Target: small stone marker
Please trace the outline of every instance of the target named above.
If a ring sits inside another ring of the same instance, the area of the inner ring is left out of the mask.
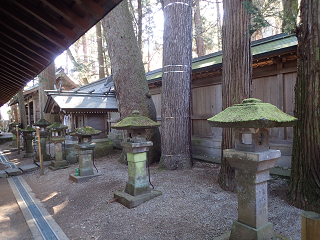
[[[78,172],[79,170],[79,175],[77,174],[71,174],[69,175],[69,179],[73,181],[78,183],[83,182],[93,177],[99,176],[101,174],[94,174],[92,163],[93,159],[93,153],[94,149],[96,146],[96,144],[92,142],[92,136],[100,134],[102,132],[90,127],[85,126],[81,128],[77,128],[70,133],[70,135],[73,135],[78,137],[78,144],[75,144],[75,148],[78,149],[79,165]]]
[[[319,240],[320,238],[320,214],[318,213],[307,211],[303,211],[301,217],[302,215],[301,222],[301,240]]]
[[[224,127],[235,128],[235,149],[227,149],[223,150],[223,154],[232,167],[236,168],[237,191],[238,197],[238,221],[234,221],[232,227],[230,237],[231,240],[257,240],[276,239],[273,229],[272,223],[268,222],[268,206],[267,183],[269,179],[269,169],[273,167],[276,161],[281,155],[280,150],[273,150],[269,149],[269,127],[285,127],[292,126],[297,119],[286,114],[273,105],[268,103],[263,103],[258,99],[250,98],[243,100],[242,104],[236,104],[226,109],[208,120],[209,124],[213,127]]]
[[[63,130],[67,129],[69,127],[65,125],[64,125],[59,122],[55,122],[46,128],[48,130],[50,130],[51,134],[51,140],[54,144],[55,150],[55,160],[51,161],[51,166],[48,167],[52,170],[56,170],[60,168],[66,168],[67,166],[67,161],[63,159],[63,155],[62,142],[63,142],[67,139],[63,136]]]
[[[145,202],[162,194],[160,191],[150,189],[147,179],[146,162],[148,149],[154,144],[150,141],[147,141],[147,134],[145,130],[146,129],[158,127],[161,125],[148,118],[140,115],[139,111],[134,110],[130,116],[110,127],[120,130],[127,130],[128,138],[123,142],[121,144],[127,153],[128,167],[128,173],[129,177],[124,191],[119,191],[115,192],[114,197],[118,202],[129,208],[133,208]]]

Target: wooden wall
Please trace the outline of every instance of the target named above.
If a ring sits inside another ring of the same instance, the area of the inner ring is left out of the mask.
[[[294,87],[296,79],[296,61],[275,64],[253,69],[253,74],[252,97],[260,99],[264,102],[268,102],[276,106],[288,114],[293,115],[294,105]],[[191,110],[192,126],[192,132],[193,136],[202,137],[208,137],[221,140],[222,128],[211,128],[207,122],[206,119],[218,113],[222,110],[221,79],[221,75],[215,75],[215,76],[192,80],[192,105]],[[292,140],[293,136],[293,132],[292,128],[275,128],[270,130],[270,138],[274,140]],[[161,87],[154,88],[149,88],[156,108],[158,121],[161,122]]]

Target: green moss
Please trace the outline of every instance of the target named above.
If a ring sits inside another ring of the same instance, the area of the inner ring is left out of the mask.
[[[39,119],[36,123],[32,124],[35,126],[41,126],[46,127],[44,126],[49,126],[51,123],[47,121],[48,120],[41,118],[43,119]]]
[[[82,126],[84,127],[74,129],[71,133],[70,131],[70,135],[94,135],[99,133],[102,131],[96,130],[93,128],[89,126]]]
[[[54,122],[54,123],[50,125],[45,129],[52,130],[61,130],[66,129],[69,127],[65,125],[64,125],[59,122]]]
[[[141,116],[139,112],[140,111],[134,110],[130,116],[125,118],[111,127],[117,129],[121,129],[140,128],[151,128],[160,126],[162,124],[155,122],[149,118],[144,116]]]
[[[250,98],[245,100],[240,104],[235,104],[216,115],[208,119],[209,123],[212,127],[216,127],[251,128],[261,128],[278,127],[282,127],[293,126],[297,119],[285,113],[280,110],[275,106],[269,103],[263,103],[258,99]]]
[[[27,128],[20,130],[23,132],[35,132],[36,130],[30,126],[25,127]]]

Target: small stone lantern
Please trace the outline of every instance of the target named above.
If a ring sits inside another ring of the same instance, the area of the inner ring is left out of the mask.
[[[152,142],[147,140],[147,134],[146,129],[154,128],[160,126],[160,124],[155,122],[148,118],[140,115],[139,111],[134,110],[130,116],[110,127],[120,130],[127,130],[127,139],[121,143],[124,149],[127,153],[128,169],[129,178],[124,191],[119,191],[115,192],[114,196],[117,201],[129,208],[133,208],[145,202],[162,194],[160,191],[150,189],[147,179],[146,163],[147,159],[147,152],[153,144]]]
[[[25,127],[27,128],[21,130],[23,133],[23,138],[25,139],[26,145],[26,152],[24,156],[26,158],[34,156],[35,154],[33,149],[32,140],[34,140],[34,138],[33,134],[36,130],[30,126]]]
[[[63,159],[62,142],[64,142],[66,139],[63,135],[64,130],[68,128],[68,126],[64,125],[59,122],[56,122],[45,128],[50,131],[51,135],[50,140],[54,143],[55,149],[55,160],[51,161],[51,166],[48,167],[52,170],[56,170],[60,168],[64,168],[67,167],[67,161]]]
[[[102,132],[90,127],[85,126],[81,128],[77,128],[70,133],[71,136],[77,136],[78,138],[78,144],[74,145],[77,150],[78,148],[79,166],[79,176],[73,174],[69,175],[69,179],[75,182],[82,182],[96,176],[99,176],[101,174],[94,174],[92,164],[94,147],[95,149],[96,145],[96,144],[92,142],[92,136],[100,134]]]
[[[238,221],[234,221],[232,226],[230,240],[263,239],[276,239],[273,229],[272,223],[268,222],[268,209],[267,182],[269,179],[269,169],[274,167],[276,161],[281,155],[280,150],[273,150],[269,149],[269,128],[274,127],[288,127],[293,125],[297,119],[289,115],[284,113],[275,106],[269,103],[263,103],[258,99],[251,98],[243,100],[242,104],[235,104],[207,120],[212,127],[218,127],[235,128],[235,149],[229,149],[223,150],[223,155],[236,170],[237,189],[238,201]]]
[[[47,130],[46,131],[46,127],[50,125],[50,124],[47,120],[42,118],[43,119],[38,120],[37,122],[32,125],[40,127],[40,139],[37,140],[40,141],[41,149],[41,153],[43,156],[43,161],[50,161],[51,159],[50,155],[46,153],[46,141],[49,134]],[[39,156],[36,156],[36,160],[39,160]]]

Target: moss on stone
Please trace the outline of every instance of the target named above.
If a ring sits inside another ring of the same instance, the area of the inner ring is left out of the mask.
[[[54,122],[53,124],[49,125],[46,129],[50,130],[54,130],[56,131],[66,129],[69,127],[65,125],[64,125],[59,122]]]
[[[41,118],[43,119],[39,119],[36,123],[32,124],[35,126],[45,127],[50,125],[51,123],[46,120],[47,119]]]
[[[209,124],[213,127],[221,127],[244,128],[259,128],[282,127],[286,127],[293,126],[297,119],[285,113],[280,110],[275,106],[269,103],[262,103],[261,100],[253,98],[249,98],[244,100],[241,104],[235,104],[216,115],[208,119]]]
[[[134,110],[130,116],[125,118],[111,127],[117,129],[125,129],[144,128],[150,128],[159,127],[161,124],[154,121],[147,117],[143,116],[140,115],[139,111],[135,110]]]
[[[20,130],[23,132],[35,132],[36,130],[30,126],[25,127],[27,128]]]
[[[96,130],[93,128],[89,126],[82,126],[84,127],[74,129],[71,133],[70,131],[70,135],[95,135],[101,133],[101,131],[97,130]]]

